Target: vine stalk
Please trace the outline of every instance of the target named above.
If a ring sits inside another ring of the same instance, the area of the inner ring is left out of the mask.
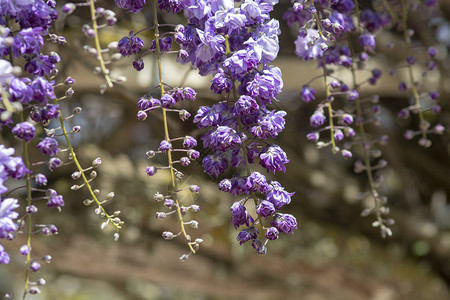
[[[95,35],[94,40],[95,38],[95,44],[97,52],[97,60],[99,61],[101,69],[107,84],[109,88],[113,87],[113,84],[109,76],[109,72],[106,68],[104,60],[103,61],[102,50],[100,44],[99,36],[98,31],[98,27],[95,14],[96,14],[95,7],[95,0],[90,0],[90,11],[93,28]]]
[[[191,252],[195,254],[196,252],[191,243],[189,236],[186,231],[184,226],[183,217],[178,199],[176,192],[177,188],[177,183],[173,166],[172,151],[170,148],[167,153],[169,169],[170,169],[172,195],[176,204],[176,209],[182,233],[187,241]],[[154,25],[156,45],[155,53],[157,58],[158,72],[161,98],[165,93],[163,78],[162,73],[161,55],[159,38],[160,36],[159,32],[158,13],[157,0],[153,0],[153,11]],[[168,128],[167,112],[165,108],[161,107],[163,115],[163,120],[165,140],[170,143],[169,129]]]

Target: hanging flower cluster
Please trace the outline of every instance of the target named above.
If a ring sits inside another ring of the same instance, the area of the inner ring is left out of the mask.
[[[210,106],[201,106],[193,119],[199,128],[206,128],[207,132],[201,137],[204,147],[212,153],[203,158],[202,163],[205,173],[218,177],[226,171],[230,166],[238,169],[233,176],[220,181],[218,189],[243,198],[231,205],[231,218],[234,227],[242,229],[236,239],[242,244],[249,241],[259,254],[265,254],[267,241],[278,239],[279,233],[292,233],[297,227],[297,221],[292,215],[280,213],[280,209],[291,202],[292,193],[287,192],[277,181],[272,181],[256,170],[252,171],[251,164],[258,164],[270,173],[286,170],[285,166],[289,161],[283,149],[270,141],[284,129],[286,112],[274,110],[270,108],[283,87],[282,75],[279,68],[269,65],[277,56],[279,49],[278,36],[280,32],[278,21],[270,18],[269,14],[278,0],[247,0],[237,6],[238,2],[227,1],[180,1],[189,24],[176,27],[175,39],[181,48],[178,59],[183,64],[191,64],[198,69],[201,75],[214,74],[211,84],[211,90],[218,94],[225,94],[225,100]],[[256,214],[252,215],[249,208],[251,201]],[[171,6],[161,4],[168,11],[172,10]],[[239,169],[245,170],[242,175]],[[261,229],[266,233],[260,234]]]
[[[59,231],[54,224],[36,224],[33,217],[38,211],[39,204],[42,200],[46,201],[46,206],[60,210],[65,205],[63,196],[53,189],[45,188],[47,184],[46,172],[53,171],[64,163],[57,155],[62,152],[69,151],[69,162],[75,162],[78,170],[71,175],[74,180],[84,177],[82,185],[74,185],[71,189],[76,190],[84,186],[90,186],[90,182],[97,176],[95,170],[90,173],[91,178],[87,179],[84,173],[100,165],[96,160],[90,168],[82,169],[71,146],[68,134],[80,132],[81,126],[75,126],[70,130],[66,130],[64,121],[81,112],[81,108],[75,108],[72,115],[64,119],[61,115],[59,103],[75,94],[71,86],[76,82],[70,76],[63,82],[56,84],[55,79],[58,72],[56,66],[61,60],[56,52],[44,52],[46,42],[57,44],[66,44],[65,37],[50,33],[52,24],[59,18],[55,8],[55,1],[32,0],[34,1],[1,1],[0,6],[0,106],[1,130],[8,131],[22,143],[20,157],[13,156],[15,149],[0,145],[0,239],[12,240],[19,234],[26,234],[26,243],[20,249],[20,254],[25,257],[26,263],[25,281],[23,299],[28,294],[40,293],[39,286],[46,284],[43,278],[31,282],[30,271],[35,272],[40,271],[40,262],[50,262],[52,256],[46,255],[39,258],[32,258],[31,236],[36,234],[53,235]],[[116,213],[112,216],[108,215],[97,200],[99,213],[118,228],[122,223]],[[23,179],[24,184],[11,191],[3,185],[8,178]],[[6,192],[11,193],[22,188],[27,190],[24,199],[19,200],[3,196]],[[9,263],[10,258],[0,243],[0,264]],[[39,151],[44,157],[43,161],[31,162],[29,153]],[[67,143],[68,148],[60,148],[56,136],[63,136]],[[45,128],[55,119],[59,121],[60,127]],[[39,127],[43,128],[45,133],[43,137],[39,136]],[[22,206],[24,215],[20,216],[16,210]],[[67,4],[62,10],[67,13],[71,5]],[[65,92],[58,92],[57,87],[65,88]],[[41,170],[42,165],[47,165],[48,170]]]
[[[150,113],[160,111],[163,116],[164,139],[160,143],[157,149],[146,151],[147,158],[152,159],[157,155],[166,156],[168,165],[159,167],[152,165],[147,167],[145,171],[148,176],[155,176],[159,170],[169,170],[171,179],[169,191],[162,193],[158,192],[154,194],[154,201],[163,203],[166,211],[160,211],[156,213],[156,218],[162,220],[174,213],[179,221],[180,230],[177,234],[166,230],[162,234],[164,239],[171,240],[179,236],[183,236],[191,252],[181,255],[180,260],[185,261],[191,253],[196,253],[203,241],[199,238],[192,240],[186,229],[187,225],[197,230],[199,223],[195,220],[185,220],[190,216],[186,215],[188,211],[195,213],[200,210],[200,206],[191,202],[188,206],[180,200],[179,193],[183,191],[188,191],[196,195],[201,191],[197,185],[193,184],[184,187],[180,187],[183,181],[184,173],[178,169],[178,165],[185,167],[189,166],[192,161],[200,158],[200,153],[194,149],[197,145],[197,140],[189,135],[173,138],[169,130],[168,113],[177,113],[182,122],[188,120],[191,115],[188,111],[174,107],[184,100],[195,101],[196,95],[195,90],[189,87],[172,87],[163,81],[162,73],[161,55],[169,52],[172,48],[173,37],[169,36],[161,37],[165,34],[160,32],[160,27],[157,16],[158,8],[154,1],[153,9],[154,25],[151,29],[155,31],[155,37],[152,41],[149,48],[145,49],[144,41],[136,35],[144,30],[135,33],[132,31],[118,42],[118,49],[121,55],[128,56],[135,54],[139,55],[133,62],[133,67],[140,72],[144,67],[142,57],[147,54],[154,54],[158,63],[157,67],[159,75],[159,84],[144,95],[137,102],[138,111],[137,120],[145,121]],[[144,7],[145,1],[115,1],[118,6],[136,14]],[[159,9],[167,9],[169,4],[165,4],[160,1]],[[151,95],[155,90],[159,90],[159,97],[155,98]],[[175,6],[169,10],[176,11],[178,6],[171,2]]]
[[[381,156],[380,146],[388,142],[388,135],[369,139],[365,126],[379,123],[376,116],[380,111],[379,98],[374,95],[362,97],[360,88],[365,84],[375,85],[382,75],[381,69],[370,69],[371,75],[366,81],[356,82],[356,71],[365,68],[370,55],[374,53],[376,48],[375,36],[379,30],[399,20],[387,3],[389,12],[376,12],[367,8],[361,11],[354,0],[292,1],[293,7],[283,15],[289,26],[298,25],[300,29],[295,45],[295,53],[304,60],[317,60],[319,67],[323,69],[323,75],[313,79],[302,87],[300,97],[305,103],[316,99],[316,92],[310,85],[313,80],[322,78],[325,86],[326,98],[318,104],[317,108],[310,118],[310,125],[316,129],[307,135],[307,139],[316,143],[319,149],[330,145],[334,154],[339,152],[346,158],[352,157],[353,145],[361,145],[362,161],[356,160],[354,169],[356,173],[366,172],[369,183],[369,189],[367,193],[374,201],[374,207],[364,209],[362,215],[375,214],[376,220],[372,226],[380,228],[383,237],[389,236],[393,233],[389,227],[394,223],[392,219],[385,219],[381,216],[388,214],[389,210],[386,206],[387,199],[379,194],[377,189],[382,177],[373,175],[374,171],[385,167],[387,163]],[[399,116],[406,119],[411,111],[419,115],[421,130],[417,131],[408,130],[405,135],[409,140],[418,135],[423,135],[418,143],[428,147],[432,142],[426,138],[428,132],[442,134],[443,126],[439,124],[432,128],[424,119],[420,105],[417,87],[412,74],[411,67],[416,61],[415,57],[408,54],[406,60],[415,103],[409,107],[400,111]],[[336,69],[346,69],[351,72],[352,81],[347,83],[333,75]],[[405,12],[407,9],[402,9],[403,28],[405,35],[404,40],[409,54],[410,43]],[[344,109],[334,109],[334,99],[340,97],[346,100]],[[399,90],[406,91],[408,87],[405,82],[400,82]],[[430,47],[428,53],[431,58],[436,55],[436,50]],[[427,64],[430,71],[436,65],[430,60]],[[329,139],[322,139],[325,131],[329,131]],[[436,99],[439,95],[431,92],[429,97]],[[357,36],[357,44],[350,42]],[[343,142],[346,136],[351,142]],[[402,7],[406,8],[405,2],[401,1]],[[342,144],[342,150],[337,144]]]

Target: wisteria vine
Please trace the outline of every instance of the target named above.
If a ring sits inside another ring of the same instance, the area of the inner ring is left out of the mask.
[[[178,232],[164,231],[161,236],[168,241],[181,236],[189,251],[179,258],[184,261],[199,250],[202,238],[192,238],[187,228],[197,229],[201,225],[192,217],[201,210],[196,197],[182,198],[183,193],[199,194],[200,186],[186,183],[184,168],[199,158],[204,173],[218,182],[217,189],[236,197],[230,205],[231,225],[237,230],[236,239],[240,245],[250,244],[259,255],[267,254],[269,243],[284,234],[293,234],[299,225],[294,215],[284,212],[296,192],[288,192],[276,178],[276,172],[286,172],[289,161],[286,153],[275,141],[285,128],[287,112],[278,108],[277,99],[283,88],[282,70],[273,64],[279,53],[280,22],[270,16],[278,0],[153,0],[150,6],[145,0],[115,0],[116,5],[128,13],[137,14],[145,10],[151,11],[152,24],[103,47],[99,33],[102,28],[115,25],[118,21],[114,12],[99,6],[95,0],[64,4],[59,8],[55,0],[33,0],[19,1],[1,0],[0,6],[0,123],[3,138],[0,147],[0,264],[7,264],[12,260],[2,243],[22,235],[25,241],[18,251],[25,259],[25,275],[22,300],[31,294],[37,294],[46,282],[44,278],[35,279],[32,274],[40,270],[42,262],[50,263],[52,256],[33,257],[32,237],[39,235],[53,235],[59,233],[56,224],[39,224],[38,210],[43,209],[42,201],[59,212],[65,203],[59,191],[46,187],[48,174],[64,164],[73,164],[72,179],[76,181],[71,190],[87,189],[90,197],[82,202],[86,206],[95,205],[95,213],[102,217],[101,230],[110,224],[115,228],[113,237],[117,242],[122,222],[119,210],[109,214],[103,205],[114,198],[114,191],[103,196],[93,183],[102,160],[96,157],[89,167],[83,167],[71,142],[71,135],[80,132],[81,127],[76,125],[69,129],[67,120],[75,118],[82,111],[82,107],[74,107],[70,116],[64,116],[61,109],[73,97],[75,80],[71,76],[61,81],[57,67],[61,59],[57,52],[46,52],[50,44],[65,47],[71,46],[64,37],[53,32],[53,25],[59,18],[58,9],[65,15],[70,15],[79,7],[89,7],[90,24],[84,24],[82,32],[94,41],[94,46],[84,45],[83,49],[97,60],[98,66],[92,71],[103,77],[105,83],[100,86],[101,94],[125,77],[111,76],[110,63],[133,56],[132,66],[136,71],[145,72],[144,59],[146,55],[154,55],[157,80],[137,102],[137,119],[141,121],[161,112],[163,137],[157,149],[151,149],[144,153],[150,164],[145,171],[150,181],[162,170],[170,173],[169,188],[154,194],[154,200],[164,205],[155,215],[159,221],[174,215],[177,221]],[[405,119],[417,114],[418,128],[406,130],[405,139],[419,138],[418,144],[427,148],[431,146],[430,134],[444,134],[444,125],[431,123],[426,113],[438,114],[441,108],[438,104],[425,104],[440,98],[437,91],[426,91],[415,75],[415,68],[425,68],[429,73],[436,68],[437,49],[431,45],[414,45],[414,32],[409,26],[410,13],[423,7],[431,11],[436,4],[436,0],[415,1],[399,0],[399,7],[383,0],[384,10],[361,8],[357,0],[291,0],[292,5],[282,18],[296,35],[294,53],[304,61],[315,61],[323,74],[299,85],[299,98],[306,103],[318,100],[309,122],[313,129],[304,139],[314,142],[319,148],[330,147],[332,153],[354,161],[354,172],[366,174],[369,189],[359,197],[373,200],[362,211],[363,216],[374,215],[373,227],[378,227],[383,237],[391,236],[394,220],[388,217],[387,199],[378,192],[383,178],[377,171],[388,165],[381,150],[390,138],[386,135],[376,136],[367,129],[379,124],[380,96],[365,92],[364,85],[376,85],[383,76],[381,69],[368,67],[382,45],[377,44],[377,34],[383,30],[400,30],[402,43],[394,42],[387,48],[402,44],[405,50],[405,64],[391,71],[390,76],[399,76],[398,90],[407,93],[411,104],[399,111],[398,118]],[[195,101],[198,95],[192,87],[173,87],[164,76],[163,56],[168,56],[210,78],[210,89],[220,100],[209,106],[199,106],[194,117],[183,107],[184,101]],[[193,122],[201,132],[202,147],[188,131],[177,137],[168,122],[173,115],[184,122]],[[184,15],[184,24],[160,24],[158,20],[163,12]],[[311,85],[321,79],[324,95],[320,95]],[[350,73],[350,80],[339,77],[338,70]],[[155,156],[165,157],[163,166],[153,160]],[[397,74],[399,69],[406,69],[406,80]],[[11,188],[11,179],[19,182],[17,188]],[[151,35],[151,41],[145,41],[144,32]],[[31,161],[38,153],[41,161]],[[427,58],[425,62],[419,61],[418,56]],[[427,55],[415,53],[424,49]]]

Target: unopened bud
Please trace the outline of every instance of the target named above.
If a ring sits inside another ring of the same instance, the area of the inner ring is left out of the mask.
[[[186,260],[190,257],[189,256],[188,254],[184,254],[180,257],[180,261],[183,262],[188,261]]]
[[[81,176],[81,172],[77,171],[75,172],[73,172],[71,176],[72,178],[72,179],[76,180],[80,178]]]
[[[45,255],[42,257],[42,261],[47,262],[45,263],[50,263],[50,262],[52,259],[53,258],[49,255]]]
[[[96,168],[96,167],[100,166],[102,162],[101,159],[102,158],[97,157],[99,158],[94,159],[92,163],[92,167]]]
[[[155,155],[155,151],[151,150],[150,150],[146,152],[146,155],[148,159],[150,159],[154,157]]]
[[[39,294],[41,292],[39,288],[35,286],[32,287],[28,289],[28,293],[34,295]]]
[[[198,222],[194,220],[193,220],[191,221],[190,222],[190,226],[195,229],[198,229]]]
[[[159,193],[155,193],[154,196],[153,195],[155,201],[159,202],[164,200],[165,198],[163,194]]]
[[[190,206],[190,210],[194,212],[199,212],[200,210],[200,206],[194,204]]]
[[[184,176],[185,175],[181,172],[177,171],[175,173],[175,178],[180,182],[181,182]]]
[[[75,9],[76,9],[76,5],[73,3],[67,3],[63,6],[62,11],[63,13],[68,15],[72,14]]]
[[[166,217],[166,213],[162,212],[157,212],[156,214],[156,218],[159,219],[165,219]]]
[[[71,190],[75,190],[73,191],[78,190],[82,187],[79,185],[73,185],[72,187],[71,185]]]
[[[183,109],[181,111],[180,109],[179,116],[182,121],[186,121],[191,115],[189,112]]]
[[[168,231],[164,231],[162,234],[162,237],[167,240],[172,240],[174,238],[174,234],[173,233]]]
[[[70,98],[74,94],[74,90],[72,88],[68,88],[70,89],[67,89],[65,93],[66,97]]]
[[[194,193],[199,193],[200,189],[199,186],[195,185],[191,185],[189,188],[190,191]]]

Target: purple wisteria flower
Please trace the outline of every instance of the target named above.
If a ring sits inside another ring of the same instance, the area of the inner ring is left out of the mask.
[[[310,121],[310,125],[313,127],[318,127],[323,125],[326,119],[324,112],[322,108],[320,108],[316,110],[312,116],[311,114]]]
[[[171,149],[172,149],[172,147],[171,143],[166,140],[162,140],[159,145],[158,150],[164,153]]]
[[[260,155],[260,164],[267,169],[268,172],[271,171],[275,174],[275,171],[281,171],[285,172],[286,170],[284,165],[290,161],[287,158],[286,154],[279,146],[275,145],[271,145],[263,150],[263,151]]]
[[[287,113],[284,111],[271,111],[266,114],[264,114],[258,117],[257,125],[252,127],[250,131],[254,136],[260,139],[275,138],[285,127],[285,122],[284,117]]]
[[[44,106],[35,106],[31,112],[30,117],[33,121],[38,122],[47,123],[52,119],[59,117],[60,111],[59,106],[54,104],[48,104]]]
[[[281,208],[283,206],[290,203],[291,201],[291,197],[296,193],[290,193],[286,191],[285,190],[277,181],[272,181],[270,185],[272,186],[272,187],[266,196],[266,200],[273,204],[274,206],[277,210]]]
[[[255,74],[253,80],[247,83],[246,88],[246,92],[251,96],[259,100],[261,104],[270,104],[272,99],[279,93],[280,93],[283,86],[281,71],[278,67],[271,67],[271,68],[264,70],[262,75],[259,73]]]
[[[216,154],[209,155],[204,158],[202,162],[202,165],[206,174],[212,175],[214,175],[217,177],[225,171],[228,167],[228,162],[227,158],[222,155],[222,153],[214,153]]]
[[[146,0],[114,0],[117,6],[120,8],[127,10],[128,12],[137,13],[141,11],[146,3]]]
[[[9,177],[16,179],[20,179],[28,173],[32,173],[26,167],[21,157],[13,157],[15,150],[14,148],[7,148],[6,149],[4,145],[0,145],[0,195],[8,190],[3,184]]]
[[[17,124],[16,125],[11,131],[15,136],[28,142],[35,137],[35,128],[31,123],[27,122],[22,122]]]
[[[0,200],[0,238],[6,238],[8,233],[12,232],[17,230],[17,224],[13,220],[19,216],[18,212],[13,211],[19,207],[18,200],[13,198],[6,198]]]
[[[234,108],[233,113],[240,117],[251,114],[258,111],[259,110],[259,106],[254,98],[244,95],[237,100],[234,106]]]
[[[159,45],[161,54],[162,53],[170,51],[171,47],[172,49],[172,44],[173,40],[172,37],[168,36],[159,39]],[[155,52],[156,50],[156,40],[153,40],[149,49],[151,52]]]
[[[248,229],[244,229],[238,234],[237,239],[237,240],[239,243],[241,245],[248,241],[252,239],[252,235],[250,233]]]
[[[263,200],[257,207],[257,213],[263,217],[267,218],[268,217],[272,215],[276,210],[274,204],[266,200]]]
[[[243,205],[238,202],[236,202],[230,207],[231,213],[232,222],[233,226],[237,229],[240,226],[246,224],[247,226],[254,221]]]
[[[39,55],[40,51],[44,44],[44,40],[41,34],[43,29],[40,27],[33,28],[29,28],[23,29],[14,37],[14,41],[12,46],[12,50],[14,58],[16,58],[24,54],[33,55]]]
[[[10,258],[8,254],[4,249],[3,245],[0,244],[0,264],[9,264],[10,260]]]
[[[374,35],[368,33],[360,36],[359,39],[360,44],[366,51],[370,52],[374,52],[376,44]]]
[[[197,112],[196,117],[195,115],[193,122],[199,124],[197,125],[201,128],[205,127],[214,126],[218,124],[222,121],[222,114],[221,114],[224,109],[225,108],[221,105],[216,104],[215,106],[209,107],[205,106],[201,106]]]
[[[211,88],[215,93],[219,94],[223,92],[227,93],[231,91],[233,85],[233,81],[225,74],[223,69],[219,68],[211,81]]]
[[[60,150],[58,147],[58,143],[55,139],[48,137],[45,138],[45,139],[40,142],[37,146],[37,147],[44,155],[48,155],[52,157],[56,155]]]
[[[262,193],[266,193],[268,192],[270,188],[265,176],[258,172],[253,172],[247,177],[246,186],[250,191],[258,191]]]
[[[120,53],[124,56],[129,56],[132,54],[136,53],[140,53],[142,48],[144,45],[144,43],[142,39],[138,37],[135,37],[133,31],[130,31],[129,35],[122,38],[118,43],[118,49]]]
[[[269,240],[274,240],[278,239],[279,233],[278,229],[274,227],[271,227],[267,229],[266,234],[266,238]]]
[[[241,245],[252,239],[252,245],[259,254],[266,254],[267,248],[259,238],[259,232],[253,225],[254,219],[243,204],[255,202],[257,213],[262,217],[269,218],[281,207],[289,203],[293,194],[287,192],[275,182],[270,183],[263,174],[251,171],[250,164],[258,163],[269,171],[285,171],[285,164],[289,162],[285,153],[279,146],[262,142],[264,140],[277,137],[285,127],[285,111],[270,110],[267,106],[274,102],[284,86],[280,69],[269,64],[277,57],[279,49],[278,37],[280,33],[279,22],[270,18],[269,14],[278,0],[252,0],[238,1],[228,0],[218,1],[207,0],[203,1],[183,1],[184,14],[188,21],[186,26],[179,25],[175,30],[175,39],[181,49],[178,61],[185,64],[189,63],[199,70],[200,75],[214,73],[210,88],[216,93],[227,93],[226,100],[215,104],[211,107],[203,106],[199,108],[193,122],[200,128],[208,128],[202,137],[203,147],[212,152],[203,159],[202,163],[205,173],[219,177],[228,167],[229,163],[236,168],[245,167],[250,173],[240,175],[236,172],[232,177],[221,180],[219,184],[219,190],[236,195],[247,195],[245,199],[231,205],[231,218],[234,227],[247,226],[238,234],[237,239]],[[266,239],[277,239],[279,229],[274,226],[267,233]],[[310,49],[315,42],[323,52],[323,40],[315,41],[305,46],[309,54],[315,51]],[[177,100],[179,92],[174,89],[173,95]],[[349,21],[344,18],[335,17],[344,23]]]
[[[62,206],[64,206],[64,202],[63,197],[62,195],[54,195],[52,194],[49,199],[47,203],[48,206],[52,208],[58,208]]]
[[[186,149],[191,149],[197,146],[197,140],[191,136],[185,136],[184,140],[183,141],[183,147]]]
[[[328,47],[324,40],[320,37],[319,32],[315,29],[310,28],[305,31],[301,31],[298,37],[295,42],[295,54],[298,56],[303,58],[303,60],[307,61],[311,59],[315,59],[318,57],[322,57],[323,53]]]
[[[303,101],[308,103],[309,102],[315,99],[316,91],[308,85],[304,85],[300,93],[301,98]]]
[[[238,135],[235,130],[227,126],[219,126],[214,130],[209,132],[202,137],[203,144],[205,148],[210,148],[216,151],[225,151],[234,148],[242,143],[241,139]]]
[[[271,223],[272,226],[278,229],[278,231],[284,233],[288,234],[289,233],[293,233],[293,229],[297,229],[297,222],[295,217],[289,214],[284,214],[278,213],[276,214],[275,214],[274,218]]]

